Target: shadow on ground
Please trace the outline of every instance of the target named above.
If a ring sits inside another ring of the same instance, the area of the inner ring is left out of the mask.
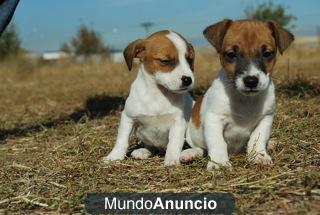
[[[27,135],[29,133],[39,132],[44,130],[46,128],[52,128],[64,123],[70,122],[79,123],[83,122],[81,119],[85,117],[91,120],[101,118],[110,114],[124,106],[125,101],[125,97],[117,97],[102,95],[98,95],[87,99],[82,108],[77,109],[69,115],[63,115],[59,118],[47,120],[39,123],[33,124],[24,124],[14,128],[8,129],[0,129],[0,142],[10,137],[19,137]]]
[[[57,125],[69,122],[81,123],[85,122],[82,119],[85,117],[91,120],[94,119],[101,118],[110,114],[124,106],[125,101],[125,97],[109,96],[102,94],[87,99],[82,108],[77,109],[69,115],[62,115],[61,117],[44,121],[39,123],[31,124],[23,124],[14,128],[8,129],[0,129],[0,141],[7,139],[9,136],[14,137],[19,137],[27,135],[29,133],[39,132],[44,130],[46,128],[52,128],[57,126]],[[277,87],[278,91],[288,96],[295,96],[302,97],[307,94],[311,96],[320,96],[320,84],[316,82],[308,82],[303,79],[298,79],[288,83],[285,85],[281,85]],[[190,93],[192,97],[196,97],[204,94],[207,89],[197,88]]]
[[[307,80],[299,77],[293,80],[290,80],[285,83],[284,83],[277,87],[278,91],[283,93],[291,97],[296,96],[300,97],[304,97],[305,95],[314,96],[320,96],[320,85],[319,80],[312,80],[314,81]]]

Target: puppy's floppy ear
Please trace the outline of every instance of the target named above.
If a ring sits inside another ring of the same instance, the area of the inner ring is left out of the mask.
[[[232,20],[226,19],[224,20],[219,22],[215,24],[208,26],[203,32],[203,34],[206,38],[216,49],[218,53],[221,51],[223,40],[226,33],[232,22]]]
[[[140,39],[139,39],[130,43],[125,49],[123,53],[127,66],[130,72],[132,68],[133,60],[135,58],[139,58],[141,57],[141,53],[145,50],[144,44],[144,40]]]
[[[277,47],[279,50],[280,54],[282,54],[289,46],[293,41],[294,39],[294,35],[282,27],[281,25],[274,21],[269,21],[268,24],[272,31],[274,36]]]

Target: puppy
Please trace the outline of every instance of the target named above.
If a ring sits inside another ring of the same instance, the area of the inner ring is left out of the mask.
[[[171,31],[159,31],[144,39],[140,39],[130,43],[124,51],[124,56],[129,70],[131,70],[134,58],[138,58],[140,62],[139,70],[136,78],[132,84],[129,96],[126,101],[124,109],[121,115],[121,119],[116,142],[114,147],[110,154],[104,158],[105,161],[122,160],[125,156],[129,145],[128,141],[132,131],[147,147],[134,150],[130,155],[137,159],[146,159],[152,155],[150,148],[155,147],[166,150],[164,162],[166,166],[179,165],[179,158],[184,142],[184,138],[186,127],[186,123],[191,116],[193,100],[187,91],[193,87],[194,81],[193,71],[195,54],[192,45],[187,42],[181,35]]]
[[[219,55],[222,68],[205,95],[197,100],[193,108],[192,117],[188,125],[186,137],[187,141],[192,148],[186,150],[181,153],[181,162],[187,162],[191,160],[195,157],[204,155],[204,150],[207,150],[210,160],[206,168],[209,170],[223,166],[231,166],[229,161],[228,152],[238,152],[242,151],[246,148],[248,160],[253,162],[268,165],[272,165],[272,160],[267,152],[266,147],[270,136],[273,119],[275,112],[275,91],[271,76],[276,59],[277,51],[281,54],[294,41],[294,36],[274,21],[268,22],[249,20],[241,20],[237,21],[225,20],[208,27],[204,30],[204,35],[207,39],[216,49]]]

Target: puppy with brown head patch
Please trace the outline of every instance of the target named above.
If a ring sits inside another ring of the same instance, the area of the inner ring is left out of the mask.
[[[269,140],[273,118],[275,111],[275,96],[274,87],[271,76],[276,59],[277,51],[281,53],[291,44],[294,39],[293,35],[275,22],[266,22],[251,20],[240,20],[236,21],[228,20],[224,20],[208,27],[204,31],[204,35],[207,39],[216,49],[219,55],[222,66],[221,70],[204,96],[197,101],[193,109],[192,118],[188,126],[186,139],[192,148],[183,151],[180,158],[181,162],[187,162],[197,156],[203,156],[205,150],[207,150],[211,160],[208,164],[207,169],[219,168],[221,166],[231,166],[229,161],[228,152],[239,152],[246,148],[249,161],[270,165],[273,161],[265,149]]]
[[[124,159],[129,145],[128,141],[131,132],[134,132],[139,139],[145,144],[145,148],[136,149],[130,155],[137,159],[146,159],[152,155],[150,148],[157,147],[157,148],[166,149],[165,160],[165,165],[175,165],[179,164],[179,157],[183,146],[186,127],[186,123],[189,119],[192,111],[192,98],[187,91],[193,87],[194,81],[193,71],[194,57],[194,48],[180,35],[171,31],[161,31],[153,34],[145,39],[140,39],[130,43],[124,51],[124,56],[129,70],[131,70],[134,58],[141,60],[137,77],[133,83],[122,114],[116,143],[110,154],[103,159],[106,161]]]

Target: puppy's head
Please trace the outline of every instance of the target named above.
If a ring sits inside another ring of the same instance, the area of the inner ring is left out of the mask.
[[[133,58],[139,58],[141,63],[142,63],[145,71],[152,75],[157,84],[171,91],[179,93],[189,90],[193,87],[194,81],[193,71],[194,67],[194,58],[195,56],[193,47],[180,35],[174,32],[168,31],[161,31],[153,34],[145,39],[140,39],[130,43],[124,51],[124,56],[129,70],[132,70]]]
[[[267,88],[270,82],[270,76],[276,61],[277,49],[282,54],[285,49],[291,44],[295,37],[288,31],[283,28],[277,23],[273,21],[269,22],[265,22],[252,20],[242,20],[236,21],[228,20],[224,20],[206,28],[203,33],[207,39],[216,49],[220,56],[220,60],[223,67],[234,86],[240,93],[250,96],[255,95]]]

